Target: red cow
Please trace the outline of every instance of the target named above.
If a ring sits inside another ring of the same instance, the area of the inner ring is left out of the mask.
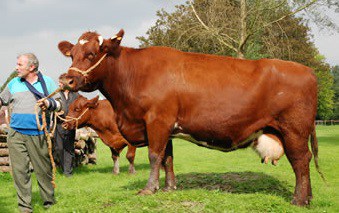
[[[90,92],[98,89],[111,103],[117,115],[117,122],[119,129],[126,139],[134,145],[146,142],[148,143],[151,170],[147,185],[139,194],[153,194],[159,187],[159,170],[162,164],[165,169],[165,190],[171,190],[176,188],[175,176],[173,170],[172,143],[167,142],[172,135],[180,135],[201,146],[226,152],[249,146],[252,141],[264,133],[273,134],[282,142],[284,150],[296,176],[296,185],[292,203],[298,205],[308,205],[312,197],[309,166],[312,155],[308,147],[308,140],[311,135],[311,144],[317,166],[317,143],[314,124],[317,107],[317,79],[310,68],[297,63],[273,59],[245,60],[228,57],[184,52],[165,47],[153,47],[138,49],[119,46],[124,33],[122,29],[116,36],[105,40],[97,32],[87,32],[81,35],[76,45],[66,41],[60,42],[58,47],[63,54],[72,58],[72,64],[64,81],[70,89]]]
[[[62,124],[65,129],[75,129],[78,127],[80,128],[86,126],[90,127],[95,130],[98,135],[106,145],[110,147],[114,164],[113,171],[114,175],[119,173],[119,155],[122,150],[128,145],[128,150],[126,156],[130,164],[129,169],[129,173],[135,173],[134,161],[136,149],[136,147],[130,145],[120,133],[118,129],[117,125],[115,121],[116,118],[115,113],[110,103],[106,100],[102,100],[98,101],[98,96],[90,100],[80,95],[69,107],[69,111],[67,117],[67,121]]]

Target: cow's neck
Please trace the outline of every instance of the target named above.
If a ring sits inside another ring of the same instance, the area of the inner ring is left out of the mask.
[[[100,92],[109,100],[115,110],[120,107],[125,100],[131,103],[134,94],[132,94],[134,88],[131,87],[132,83],[131,81],[136,80],[130,76],[134,76],[137,71],[137,67],[133,65],[133,59],[129,56],[131,51],[134,49],[123,47],[121,51],[121,55],[117,60],[112,57],[107,61],[107,66],[106,73],[103,79],[103,84],[99,88]]]

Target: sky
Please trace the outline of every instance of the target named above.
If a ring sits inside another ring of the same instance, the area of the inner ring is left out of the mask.
[[[80,35],[84,32],[89,30],[98,32],[105,38],[113,37],[120,29],[124,29],[125,33],[121,45],[131,47],[139,47],[139,41],[135,38],[138,36],[144,36],[147,30],[154,24],[157,19],[156,12],[162,8],[169,12],[173,11],[178,4],[184,4],[186,0],[73,0],[0,0],[0,18],[1,22],[0,41],[0,56],[1,60],[0,67],[1,72],[0,79],[1,86],[16,66],[16,58],[20,53],[31,52],[35,53],[40,62],[40,70],[45,74],[50,76],[57,82],[58,76],[66,71],[71,64],[71,60],[62,55],[58,49],[57,46],[60,41],[65,40],[75,43]],[[326,31],[319,32],[317,28],[312,28],[314,36],[314,41],[321,54],[325,56],[328,63],[333,66],[339,64],[339,33],[330,33]],[[334,22],[339,26],[339,12],[333,18]]]

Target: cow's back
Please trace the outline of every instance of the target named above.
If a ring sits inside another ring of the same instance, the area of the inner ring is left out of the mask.
[[[298,63],[274,59],[248,60],[234,58],[230,57],[193,53],[182,52],[175,49],[164,47],[152,47],[139,50],[134,53],[129,55],[128,61],[129,67],[136,67],[138,75],[143,77],[137,80],[145,82],[144,83],[134,82],[134,86],[140,86],[139,90],[146,90],[150,87],[153,89],[157,87],[161,88],[161,92],[166,92],[166,90],[173,90],[180,95],[190,95],[207,96],[213,100],[213,96],[220,98],[218,94],[226,93],[229,97],[223,95],[224,99],[232,100],[234,95],[237,100],[249,93],[268,87],[271,87],[267,91],[272,92],[272,87],[276,90],[287,89],[284,87],[303,88],[308,92],[308,87],[316,87],[316,79],[311,69]]]

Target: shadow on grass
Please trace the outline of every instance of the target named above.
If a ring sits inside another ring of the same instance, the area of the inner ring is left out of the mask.
[[[279,196],[285,199],[286,201],[290,201],[293,194],[288,188],[290,187],[288,183],[282,182],[277,179],[273,177],[263,173],[249,172],[230,172],[226,173],[196,173],[180,174],[176,177],[178,190],[201,189],[213,191],[217,190],[224,192],[238,194],[246,194],[261,193],[274,195]],[[138,190],[140,186],[143,187],[146,185],[146,182],[138,181],[133,184],[125,187],[124,188],[134,189]],[[161,186],[164,181],[163,177],[160,183]]]
[[[108,166],[104,167],[97,165],[83,165],[78,167],[74,169],[74,172],[77,174],[82,174],[94,172],[101,173],[112,173],[113,167],[113,163],[112,166]],[[150,167],[149,164],[136,164],[135,167],[136,172],[143,170],[149,170]],[[128,173],[129,167],[128,165],[124,166],[121,166],[120,169],[120,173]]]

